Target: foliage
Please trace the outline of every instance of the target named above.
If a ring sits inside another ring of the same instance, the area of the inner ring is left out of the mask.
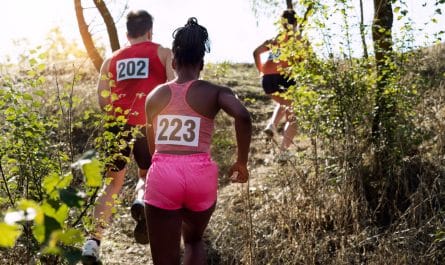
[[[416,53],[407,53],[409,42],[404,45],[403,51],[385,55],[387,68],[376,71],[369,67],[375,64],[374,58],[353,58],[351,52],[343,53],[343,58],[337,58],[332,54],[331,58],[325,59],[314,53],[305,30],[311,26],[303,24],[296,32],[283,28],[278,38],[280,45],[272,48],[280,51],[280,60],[287,61],[290,66],[282,72],[296,81],[297,85],[288,91],[287,97],[293,100],[296,114],[300,120],[300,124],[314,141],[319,141],[324,147],[319,151],[331,160],[329,168],[340,170],[336,175],[342,172],[349,172],[358,165],[349,163],[348,161],[358,161],[364,165],[368,163],[386,173],[386,177],[374,170],[374,176],[364,181],[365,189],[377,185],[378,201],[388,196],[388,190],[382,189],[387,181],[391,182],[404,165],[404,161],[420,144],[421,135],[413,122],[416,115],[415,108],[419,102],[418,89],[423,84],[419,76],[412,76],[408,81],[406,77],[412,69],[410,63],[416,59]],[[338,1],[329,8],[319,2],[313,3],[314,9],[310,22],[319,26],[328,24],[328,10],[342,13],[344,24],[342,28],[344,51],[351,51],[351,33],[346,13],[350,12],[349,1]],[[370,145],[372,122],[375,108],[380,108],[381,117],[378,122],[382,133],[377,144]],[[396,206],[407,195],[392,190]],[[378,208],[380,204],[372,199],[371,206]],[[364,161],[362,157],[374,157],[374,161]],[[310,1],[300,1],[301,5],[311,5]],[[395,214],[399,209],[392,209],[390,214]],[[379,91],[384,78],[383,91]],[[391,174],[385,165],[391,166]],[[330,36],[322,38],[328,40]]]
[[[276,172],[266,172],[260,184],[255,181],[227,204],[232,206],[223,213],[224,217],[213,225],[216,235],[212,235],[211,264],[231,264],[239,262],[251,264],[441,264],[445,259],[443,252],[444,210],[444,159],[443,116],[445,112],[443,62],[443,45],[420,50],[411,39],[416,36],[409,20],[405,1],[394,1],[398,18],[405,23],[400,34],[394,40],[394,52],[385,54],[388,68],[378,73],[373,52],[366,58],[357,58],[352,46],[354,34],[351,20],[351,1],[320,1],[298,1],[300,6],[314,2],[314,10],[303,30],[294,34],[283,28],[279,37],[282,43],[272,49],[280,52],[280,59],[287,61],[291,66],[282,72],[296,80],[296,85],[288,91],[287,97],[293,101],[300,128],[300,141],[306,137],[310,139],[310,150],[291,149],[294,156],[285,164],[274,168]],[[372,121],[374,117],[377,85],[383,74],[387,77],[382,93],[386,106],[381,121],[382,134],[377,142],[372,142]],[[336,37],[332,36],[330,19],[338,12],[344,19]],[[320,43],[310,43],[313,29],[323,34]],[[342,39],[337,51],[331,47],[334,39]],[[253,168],[261,167],[264,160],[257,159]],[[383,161],[388,167],[382,170]]]
[[[60,88],[57,84],[55,92],[50,94],[48,77],[44,73],[48,71],[46,63],[48,53],[39,48],[30,51],[31,56],[27,60],[28,69],[18,78],[13,75],[3,76],[0,82],[0,120],[3,125],[0,140],[0,155],[1,197],[0,208],[8,211],[2,211],[5,222],[0,224],[2,237],[1,247],[26,246],[26,256],[22,256],[23,262],[28,262],[35,259],[56,261],[62,256],[64,261],[74,265],[80,257],[80,250],[74,247],[83,241],[83,229],[79,229],[80,222],[95,196],[102,177],[102,163],[96,159],[94,153],[88,154],[75,163],[74,158],[78,156],[72,133],[75,126],[74,112],[81,104],[80,99],[71,93],[77,76],[75,76],[71,86]],[[83,181],[81,175],[70,165],[77,165],[81,170],[87,181]],[[82,123],[80,115],[78,122]]]
[[[103,179],[103,170],[115,159],[129,159],[122,157],[119,151],[128,146],[124,140],[116,141],[116,137],[135,136],[141,132],[135,129],[114,134],[110,128],[121,127],[125,124],[128,113],[114,108],[114,112],[122,112],[121,116],[117,118],[99,113],[94,107],[96,103],[87,102],[86,90],[74,93],[78,82],[89,83],[90,79],[84,77],[90,73],[75,71],[72,80],[67,80],[67,73],[57,70],[55,65],[52,72],[44,61],[58,62],[58,56],[69,56],[59,53],[53,46],[52,53],[42,47],[29,51],[28,60],[20,62],[23,67],[19,77],[12,74],[1,79],[0,102],[0,120],[4,124],[0,141],[0,199],[0,207],[3,211],[5,223],[0,223],[1,232],[4,236],[0,242],[0,247],[12,247],[18,249],[27,254],[20,257],[23,263],[28,263],[32,260],[39,260],[43,263],[63,263],[76,264],[80,258],[79,244],[83,242],[85,230],[90,230],[96,221],[86,215],[90,208],[94,204],[99,188],[110,179]],[[117,95],[104,93],[102,96],[115,100]],[[111,111],[111,106],[106,106],[107,111]],[[54,90],[50,83],[55,84]],[[56,37],[55,42],[61,40]]]
[[[228,69],[230,66],[229,62],[220,62],[222,63],[213,64],[215,63],[210,63],[206,64],[205,68],[206,68],[204,72],[203,79],[209,79],[219,81],[223,77],[227,75]]]

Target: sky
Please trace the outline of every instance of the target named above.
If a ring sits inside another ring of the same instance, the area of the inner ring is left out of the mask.
[[[128,9],[145,9],[154,16],[153,40],[167,47],[171,47],[172,38],[171,34],[177,28],[185,24],[188,18],[192,16],[197,17],[199,23],[205,26],[208,30],[212,44],[210,54],[206,55],[206,61],[217,62],[225,61],[234,62],[253,62],[252,51],[266,39],[273,37],[276,31],[275,17],[262,15],[258,17],[255,16],[252,7],[252,0],[128,0]],[[15,57],[22,51],[13,44],[18,40],[27,39],[28,47],[32,48],[43,42],[50,29],[58,26],[66,39],[78,41],[80,47],[83,47],[81,42],[76,19],[73,0],[15,0],[2,2],[2,14],[0,18],[0,60],[6,56]],[[435,9],[432,4],[435,0],[406,0],[408,7],[408,16],[414,19],[418,26],[426,29],[425,33],[430,35],[434,32],[445,28],[444,10],[437,23],[423,24],[430,21]],[[92,30],[96,39],[105,45],[108,43],[104,27],[100,26],[102,22],[94,8],[90,8],[86,11],[87,19],[94,19]],[[122,0],[107,1],[114,15],[121,14],[126,1]],[[125,17],[122,17],[117,24],[121,45],[126,45],[125,30]],[[365,22],[370,24],[373,15],[371,11],[373,10],[372,1],[364,0],[365,6]],[[82,4],[86,7],[93,7],[92,0],[84,0]],[[316,44],[321,38],[313,34],[311,42]],[[420,6],[424,2],[430,3],[424,8]],[[396,21],[396,25],[400,26],[404,23]],[[358,4],[358,0],[352,0],[353,4]],[[355,15],[359,16],[356,9]],[[419,36],[418,41],[423,41]]]
[[[209,33],[211,41],[211,52],[205,57],[209,61],[253,62],[252,52],[264,39],[273,37],[275,30],[274,19],[268,18],[258,21],[253,12],[250,0],[128,0],[128,9],[145,9],[154,17],[153,34],[153,41],[157,42],[166,47],[171,47],[172,39],[172,32],[177,28],[184,25],[189,17],[197,17],[199,23],[205,26]],[[0,58],[21,52],[14,48],[13,41],[25,38],[31,42],[31,46],[41,43],[51,28],[60,27],[64,36],[68,39],[78,40],[81,45],[74,8],[73,0],[16,0],[2,2],[2,7],[4,11],[0,17]],[[126,44],[125,30],[125,16],[118,21],[117,25],[121,46]],[[104,29],[96,26],[93,30],[102,43],[107,44],[106,33]],[[121,0],[109,5],[114,14],[119,14],[124,6],[125,1]],[[85,7],[93,7],[92,1],[82,1]],[[96,22],[101,22],[99,15],[95,12]]]

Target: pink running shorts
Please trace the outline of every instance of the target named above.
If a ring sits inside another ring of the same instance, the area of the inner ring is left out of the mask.
[[[175,210],[185,208],[194,211],[203,211],[209,209],[216,201],[217,196],[218,176],[218,167],[208,153],[202,153],[186,155],[177,155],[171,154],[155,153],[152,159],[152,163],[147,174],[144,199],[145,203],[166,210]]]

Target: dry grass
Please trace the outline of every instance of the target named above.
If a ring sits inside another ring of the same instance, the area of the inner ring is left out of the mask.
[[[277,148],[274,142],[267,141],[260,131],[265,124],[267,117],[268,102],[261,98],[261,92],[258,87],[254,88],[237,81],[235,88],[240,97],[244,99],[255,120],[255,129],[250,169],[252,177],[248,185],[231,185],[222,187],[219,197],[218,207],[209,227],[208,237],[209,251],[209,264],[443,264],[445,260],[444,240],[436,237],[439,232],[445,230],[445,216],[443,209],[445,190],[443,150],[437,143],[443,143],[442,115],[439,119],[438,114],[433,111],[425,111],[423,117],[427,120],[435,120],[428,124],[435,130],[433,140],[425,143],[424,149],[429,151],[407,159],[402,167],[401,176],[418,180],[418,184],[409,189],[408,206],[390,226],[384,228],[376,226],[373,213],[369,211],[361,184],[361,180],[369,175],[366,160],[358,159],[359,164],[334,176],[322,165],[314,163],[315,159],[313,148],[304,136],[300,135],[300,143],[308,149],[302,150],[295,146],[291,149],[295,155],[294,159],[285,164],[274,163]],[[424,103],[434,99],[436,108],[442,109],[445,105],[445,100],[434,98],[425,98]],[[324,154],[322,149],[317,152],[317,159],[322,162]],[[436,155],[440,155],[440,159],[434,159],[431,155],[432,149]],[[427,104],[418,107],[426,109]]]

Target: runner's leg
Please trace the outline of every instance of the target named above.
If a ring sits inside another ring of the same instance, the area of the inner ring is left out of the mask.
[[[182,231],[185,249],[183,265],[203,265],[207,264],[207,256],[205,248],[203,239],[203,235],[204,231],[207,226],[213,212],[215,208],[215,203],[212,207],[207,210],[199,212],[195,212],[185,209],[184,208],[183,217]]]
[[[148,144],[147,140],[145,127],[141,127],[140,130],[141,135],[138,135],[135,140],[133,148],[133,155],[136,162],[138,166],[138,182],[135,189],[136,199],[137,200],[142,202],[144,197],[145,187],[146,176],[149,168],[151,164],[151,156],[148,148]]]
[[[112,212],[112,208],[114,207],[114,195],[119,193],[123,185],[126,172],[126,168],[119,171],[108,170],[105,178],[111,178],[111,182],[104,188],[97,200],[93,212],[93,216],[95,220],[95,228],[92,234],[94,238],[99,240],[102,238],[103,230],[108,224],[110,220]]]
[[[283,107],[286,118],[286,124],[284,129],[282,142],[280,148],[281,152],[287,149],[293,143],[293,139],[297,133],[298,131],[295,115],[293,112],[292,103],[290,100],[285,99],[282,97],[278,95],[272,95],[272,98],[279,103]]]
[[[138,200],[143,201],[145,189],[145,182],[148,169],[144,169],[138,168],[138,181],[136,185],[135,191],[136,195],[136,200]]]
[[[135,140],[133,148],[133,155],[136,162],[138,166],[138,181],[136,185],[135,192],[135,199],[130,209],[132,217],[137,223],[133,232],[136,242],[142,244],[148,244],[149,241],[145,217],[144,208],[144,199],[146,176],[149,168],[151,164],[151,157],[149,152],[147,140],[145,135],[146,131],[144,127],[140,129],[141,135],[138,135]]]
[[[291,122],[287,122],[285,126],[283,136],[283,140],[280,148],[281,150],[282,151],[287,150],[293,142],[293,138],[294,138],[298,131],[296,120]]]
[[[145,211],[148,228],[150,246],[153,262],[155,265],[180,265],[180,249],[181,229],[182,217],[181,210],[166,210],[145,204]]]
[[[276,127],[277,128],[279,124],[279,123],[284,116],[285,114],[285,109],[281,104],[277,103],[272,115],[269,123]]]

